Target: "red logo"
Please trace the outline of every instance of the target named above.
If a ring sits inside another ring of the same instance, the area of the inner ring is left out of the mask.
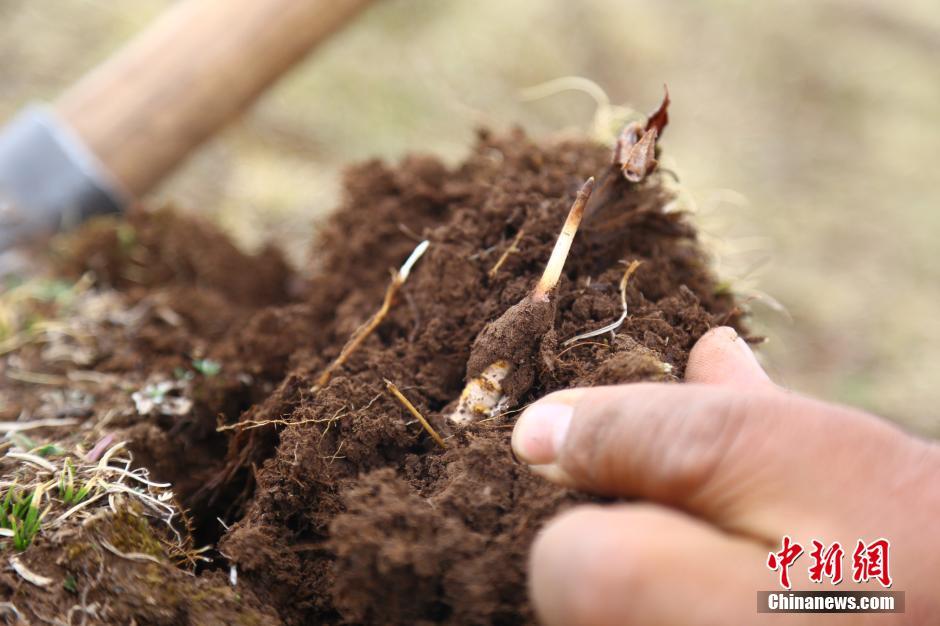
[[[803,547],[797,543],[791,543],[790,536],[784,536],[782,549],[778,552],[772,552],[768,555],[767,566],[774,571],[779,570],[780,585],[787,589],[791,588],[789,576],[789,567],[803,554]]]
[[[843,580],[842,567],[842,560],[845,553],[840,543],[836,541],[827,548],[819,541],[813,539],[814,550],[810,553],[813,563],[808,570],[810,582],[822,583],[825,578],[829,578],[833,585],[838,585]]]
[[[870,543],[866,546],[862,540],[858,541],[853,557],[853,581],[858,582],[866,582],[873,578],[886,588],[890,587],[892,583],[889,571],[889,558],[890,544],[888,540],[881,538]]]
[[[886,539],[880,538],[867,544],[859,538],[852,559],[852,580],[857,583],[864,583],[874,578],[886,589],[892,585],[889,564],[890,542]],[[846,553],[840,542],[836,541],[829,545],[814,539],[813,548],[809,555],[813,563],[807,568],[810,582],[821,584],[828,578],[833,586],[840,584],[843,579],[843,559]],[[767,565],[770,570],[779,572],[779,585],[786,589],[792,589],[789,569],[804,552],[803,546],[784,535],[780,551],[768,553]]]

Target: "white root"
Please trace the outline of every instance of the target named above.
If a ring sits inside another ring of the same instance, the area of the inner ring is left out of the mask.
[[[464,426],[483,418],[491,417],[499,408],[503,398],[502,382],[511,370],[509,363],[501,360],[490,365],[478,376],[469,381],[462,392],[456,409],[449,415],[449,420],[457,425]]]
[[[18,621],[15,623],[19,623],[22,618],[22,614],[12,602],[0,602],[0,615],[4,615],[4,616],[12,614]]]
[[[620,296],[622,307],[622,312],[618,319],[611,323],[600,328],[577,335],[563,342],[562,346],[567,346],[577,341],[598,336],[615,331],[621,326],[628,316],[628,309],[626,295],[626,289],[629,279],[642,262],[635,259],[626,269],[619,285]]]
[[[42,457],[30,453],[8,452],[5,456],[7,458],[19,460],[50,472],[55,472],[57,468],[51,463]]]
[[[28,569],[20,560],[18,556],[12,556],[9,560],[10,565],[19,576],[28,582],[39,587],[46,587],[53,583],[53,579],[39,574]]]
[[[415,248],[400,268],[398,274],[398,279],[402,284],[407,280],[414,265],[426,251],[430,244],[429,240],[424,240]]]
[[[71,426],[77,424],[78,420],[70,418],[58,419],[51,418],[22,422],[6,422],[0,423],[0,433],[20,432],[38,428]]]
[[[520,96],[523,101],[533,101],[552,96],[567,91],[577,91],[587,95],[593,99],[596,107],[591,125],[592,129],[591,134],[594,139],[603,143],[608,142],[613,128],[621,125],[630,118],[639,117],[640,113],[627,106],[612,104],[606,92],[595,82],[580,76],[564,76],[520,90]]]
[[[99,541],[101,546],[116,556],[128,560],[140,562],[147,561],[159,564],[163,564],[162,560],[152,555],[138,552],[123,552],[106,540],[100,539]]]
[[[58,526],[73,514],[87,507],[108,495],[106,492],[102,492],[92,497],[86,499],[70,508],[53,521],[52,527]]]
[[[125,448],[127,441],[121,441],[114,444],[105,451],[98,463],[97,467],[99,471],[103,470],[109,466],[110,459],[119,451]]]

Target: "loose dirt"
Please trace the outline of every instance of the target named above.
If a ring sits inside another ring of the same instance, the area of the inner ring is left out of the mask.
[[[193,545],[218,544],[193,577],[169,566],[141,580],[159,605],[158,578],[172,579],[177,608],[170,621],[151,618],[146,602],[111,602],[108,623],[211,623],[241,605],[248,623],[397,624],[529,624],[534,618],[525,593],[527,555],[533,536],[550,516],[588,498],[551,485],[528,472],[510,453],[509,438],[517,412],[546,392],[582,385],[681,380],[691,345],[712,325],[740,323],[733,298],[719,289],[687,216],[674,210],[669,172],[659,172],[634,185],[610,168],[610,149],[581,141],[534,142],[518,130],[500,137],[483,132],[467,161],[450,170],[433,157],[408,157],[395,167],[373,160],[347,171],[344,202],[320,229],[306,269],[293,276],[273,249],[249,258],[211,228],[171,212],[144,213],[87,227],[59,244],[56,255],[60,276],[91,275],[95,283],[74,300],[109,297],[111,313],[84,322],[93,354],[82,366],[42,358],[48,346],[38,339],[5,356],[2,365],[64,378],[62,387],[94,396],[74,437],[88,448],[108,433],[128,441],[136,463],[148,467],[155,479],[172,482],[179,503],[189,511]],[[467,363],[478,334],[533,290],[578,188],[589,175],[598,182],[552,302],[499,335],[530,347],[517,365],[508,404],[498,414],[462,429],[445,420],[468,378],[487,364]],[[390,275],[424,238],[431,244],[398,294],[387,317],[323,388],[315,389],[316,379],[381,303]],[[3,573],[0,587],[23,612],[54,614],[76,603],[67,591],[41,592]],[[174,385],[172,395],[192,402],[188,410],[145,415],[128,399],[131,391],[162,380]],[[33,384],[22,382],[7,391],[8,418],[47,410]],[[642,261],[626,287],[629,315],[615,332],[567,344],[565,340],[615,321],[622,313],[619,286],[628,263]],[[446,440],[440,447],[385,386],[392,381]],[[75,539],[41,535],[22,558],[68,548]],[[82,601],[105,603],[116,587],[98,582]],[[143,598],[144,588],[128,581],[124,597]],[[155,563],[122,562],[124,568],[156,567]],[[38,430],[39,439],[63,435],[58,431]],[[94,580],[78,571],[79,588]],[[87,372],[79,382],[69,371]]]

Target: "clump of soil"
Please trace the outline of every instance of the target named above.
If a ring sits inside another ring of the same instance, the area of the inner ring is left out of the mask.
[[[508,441],[517,411],[545,393],[574,386],[681,379],[692,343],[713,325],[738,322],[739,312],[730,296],[720,292],[686,216],[667,210],[674,198],[663,172],[631,185],[612,167],[609,148],[581,141],[535,143],[519,131],[500,137],[483,132],[466,162],[451,170],[432,157],[409,157],[395,168],[374,160],[348,170],[344,203],[320,230],[298,291],[275,253],[252,260],[230,251],[214,232],[169,215],[139,215],[124,223],[85,230],[61,261],[73,274],[93,270],[101,287],[115,288],[124,307],[145,312],[131,327],[101,329],[110,349],[86,367],[95,371],[128,375],[137,385],[176,368],[193,369],[194,359],[210,359],[222,366],[216,375],[195,374],[178,392],[195,400],[187,415],[142,416],[127,408],[128,398],[113,390],[101,397],[125,407],[117,424],[156,479],[174,481],[183,505],[190,509],[197,541],[219,541],[217,560],[194,581],[215,580],[234,565],[239,588],[259,599],[285,623],[526,624],[534,620],[525,592],[527,553],[534,535],[549,517],[587,497],[553,486],[533,475],[512,457]],[[598,185],[539,333],[525,342],[538,346],[519,367],[524,379],[501,412],[462,429],[445,420],[467,381],[471,348],[485,326],[528,296],[537,281],[577,191],[588,176],[596,176]],[[382,322],[323,388],[314,388],[318,376],[340,352],[352,333],[380,307],[390,275],[423,238],[431,242]],[[629,315],[616,332],[566,345],[565,340],[615,321],[622,314],[619,287],[627,263],[642,261],[626,287]],[[392,381],[446,439],[440,447],[385,388]],[[201,594],[194,585],[180,593]],[[88,423],[102,419],[97,408]]]
[[[123,219],[108,217],[100,218],[85,225],[77,235],[60,238],[53,248],[60,275],[77,277],[85,272],[92,272],[100,286],[123,290],[150,289],[172,285],[216,292],[233,304],[254,307],[286,302],[289,274],[287,265],[279,251],[267,246],[259,254],[251,256],[244,254],[224,235],[208,224],[197,219],[183,217],[169,208],[151,212],[133,211]]]
[[[40,577],[29,583],[16,571],[0,571],[0,596],[7,604],[0,603],[0,622],[14,624],[37,623],[12,619],[17,617],[54,623],[119,624],[133,623],[172,626],[181,624],[204,625],[258,625],[278,622],[276,612],[249,590],[233,589],[223,572],[209,572],[197,578],[176,564],[166,549],[167,536],[130,508],[113,515],[99,514],[82,523],[70,522],[48,533],[16,559],[18,566]]]
[[[227,571],[206,571],[196,578],[192,568],[205,555],[194,548],[216,539],[223,529],[212,511],[194,508],[192,494],[222,468],[228,438],[215,430],[219,413],[236,415],[268,394],[285,370],[287,347],[280,359],[272,344],[263,355],[244,354],[235,368],[227,352],[229,337],[253,326],[257,311],[274,309],[287,300],[292,273],[274,249],[249,257],[209,225],[166,210],[95,221],[53,243],[52,259],[57,275],[33,280],[0,293],[0,313],[16,313],[0,335],[0,421],[62,423],[9,433],[0,441],[0,499],[23,485],[24,460],[10,453],[33,452],[29,473],[39,472],[33,483],[47,482],[42,530],[20,556],[6,538],[0,539],[0,623],[205,624],[266,624],[279,622],[276,611],[245,588],[232,588]],[[62,474],[44,469],[124,440],[134,453],[133,467],[149,466],[152,479],[172,481],[176,497],[163,503],[178,509],[175,531],[135,510],[126,493],[101,494],[101,483],[86,497],[98,499],[62,523],[57,518],[74,503],[63,503],[55,484]],[[14,558],[39,581],[33,583],[11,567]],[[183,505],[191,511],[188,525]]]
[[[508,137],[481,136],[474,154],[453,172],[428,159],[410,159],[394,170],[374,162],[349,172],[347,198],[315,243],[309,301],[321,321],[318,350],[291,372],[272,397],[245,416],[252,421],[287,420],[264,428],[277,432],[277,450],[257,471],[255,493],[242,520],[222,539],[222,549],[256,589],[265,589],[288,623],[531,623],[524,587],[526,555],[534,533],[548,517],[582,498],[534,477],[510,455],[509,439],[515,414],[511,412],[452,433],[442,451],[384,389],[383,378],[394,382],[437,428],[465,384],[471,348],[483,326],[523,299],[537,281],[576,193],[587,176],[608,173],[609,150],[579,141],[537,145],[518,132]],[[736,317],[731,298],[715,294],[715,283],[685,216],[662,210],[673,197],[656,176],[637,186],[614,176],[578,235],[557,293],[552,329],[540,337],[537,357],[524,365],[531,379],[511,410],[552,391],[572,386],[681,378],[691,344],[711,326]],[[351,332],[378,307],[386,282],[384,269],[401,263],[418,241],[414,234],[431,241],[429,250],[415,267],[389,317],[322,390],[310,392],[316,376],[340,350]],[[628,287],[629,317],[614,336],[562,348],[561,341],[616,319],[621,312],[618,286],[627,261],[643,261]],[[522,230],[517,249],[492,276],[488,271]],[[251,441],[235,437],[229,452],[233,462],[244,457]]]

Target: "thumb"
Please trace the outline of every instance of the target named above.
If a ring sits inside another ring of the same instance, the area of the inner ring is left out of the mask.
[[[748,345],[733,328],[724,326],[711,329],[696,342],[690,353],[684,380],[688,382],[746,387],[752,387],[772,384],[769,378],[762,368]]]
[[[725,385],[640,383],[627,385],[563,390],[549,395],[527,408],[517,421],[512,436],[513,453],[535,472],[559,484],[606,496],[639,498],[688,511],[727,528],[743,529],[754,536],[771,537],[778,533],[781,520],[787,520],[793,532],[813,533],[823,522],[830,524],[843,513],[833,510],[833,502],[840,502],[843,511],[866,511],[872,507],[871,493],[895,493],[899,484],[909,485],[924,479],[925,444],[885,422],[861,412],[788,393],[769,385],[742,391]],[[805,512],[822,512],[820,519]]]

